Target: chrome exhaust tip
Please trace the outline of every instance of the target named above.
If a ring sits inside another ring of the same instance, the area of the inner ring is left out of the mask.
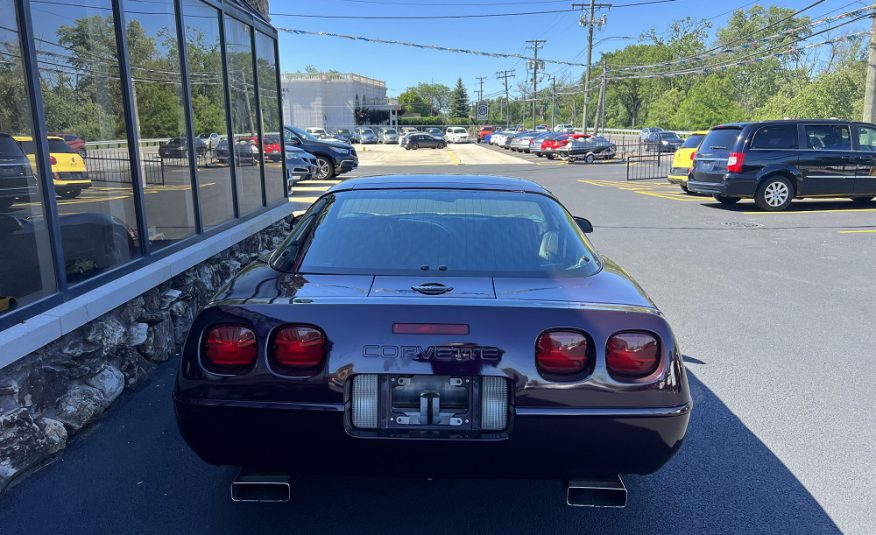
[[[231,484],[231,499],[235,502],[260,502],[277,503],[290,501],[291,495],[291,478],[288,474],[274,473],[259,473],[243,469]]]
[[[609,507],[622,508],[626,506],[627,498],[627,491],[620,476],[606,478],[592,479],[568,480],[567,485],[567,505],[579,507]]]

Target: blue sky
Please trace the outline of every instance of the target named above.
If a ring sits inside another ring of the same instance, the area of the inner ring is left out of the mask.
[[[336,33],[496,52],[523,53],[526,39],[547,39],[540,57],[584,63],[587,32],[578,25],[578,13],[570,12],[513,17],[447,20],[353,20],[283,17],[277,13],[325,15],[382,16],[458,15],[556,10],[570,7],[571,2],[552,0],[429,0],[415,1],[395,0],[325,0],[318,2],[271,0],[272,20],[276,27]],[[452,86],[460,75],[473,98],[478,85],[476,77],[485,76],[484,92],[487,97],[497,93],[503,88],[495,73],[501,70],[516,69],[515,83],[526,79],[525,62],[521,60],[491,58],[389,45],[358,42],[318,36],[301,36],[280,32],[281,67],[283,71],[303,70],[306,65],[313,65],[321,70],[335,69],[344,72],[352,72],[386,81],[389,95],[394,96],[421,81],[436,81]],[[673,20],[689,16],[712,19],[713,29],[724,24],[733,9],[758,5],[776,5],[798,9],[810,4],[811,0],[776,0],[769,2],[742,0],[677,0],[669,3],[610,9],[606,26],[594,38],[594,42],[607,37],[627,36],[635,38],[651,27],[664,32]],[[837,14],[868,5],[866,1],[826,0],[806,12],[813,18]],[[594,62],[600,52],[621,48],[635,41],[609,38],[594,49]],[[576,67],[548,66],[548,73],[579,77],[584,68]],[[861,21],[852,26],[856,29],[866,28],[869,22]],[[614,0],[614,4],[631,3],[642,0]]]

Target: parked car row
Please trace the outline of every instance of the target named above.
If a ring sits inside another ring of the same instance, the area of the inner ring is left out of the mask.
[[[501,130],[490,135],[489,144],[501,147],[507,150],[534,154],[539,157],[545,157],[550,159],[559,158],[571,161],[584,161],[589,164],[600,159],[610,159],[616,156],[616,147],[604,137],[581,133],[552,132],[548,130],[540,131],[531,131]],[[564,131],[566,125],[562,125]]]

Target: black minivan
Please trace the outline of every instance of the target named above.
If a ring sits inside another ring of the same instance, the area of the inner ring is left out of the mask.
[[[725,124],[712,128],[703,141],[694,158],[687,186],[691,192],[711,194],[722,204],[733,204],[744,198],[753,198],[760,209],[771,211],[785,210],[794,198],[825,197],[847,197],[859,203],[866,203],[876,197],[876,125],[835,120],[779,120],[762,122]]]

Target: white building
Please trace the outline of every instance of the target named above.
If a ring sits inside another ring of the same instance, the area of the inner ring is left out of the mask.
[[[352,73],[284,73],[282,77],[283,109],[284,124],[297,126],[302,128],[321,127],[329,129],[340,128],[353,128],[356,124],[354,110],[362,106],[372,110],[382,110],[390,112],[391,123],[397,123],[397,112],[399,108],[397,101],[387,98],[385,82]]]

